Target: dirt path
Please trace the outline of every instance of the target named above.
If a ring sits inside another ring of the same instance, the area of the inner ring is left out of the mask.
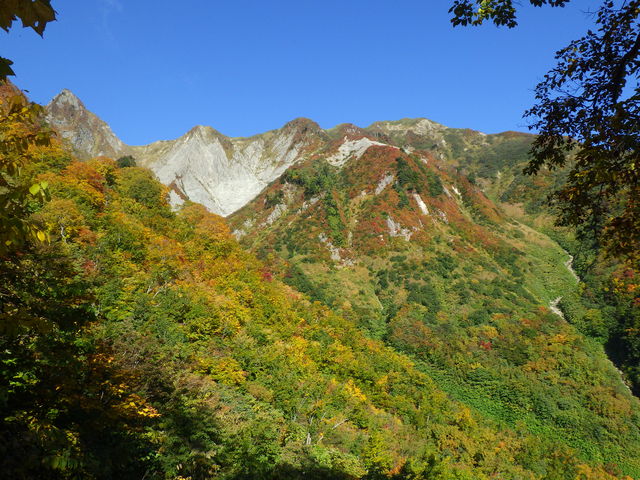
[[[555,314],[559,316],[564,319],[565,317],[563,313],[558,306],[559,302],[561,301],[562,297],[560,296],[550,302],[549,307],[550,310]]]
[[[577,282],[581,282],[579,277],[573,268],[573,263],[574,257],[570,255],[569,254],[569,253],[565,251],[569,257],[569,258],[564,264],[565,266],[573,276]]]
[[[563,299],[561,295],[550,302],[549,309],[555,314],[559,316],[565,320],[565,316],[558,306],[560,301]],[[575,278],[576,282],[581,282],[579,277],[573,268],[573,263],[574,257],[564,250],[563,251],[570,257],[564,263],[564,265],[571,274]]]

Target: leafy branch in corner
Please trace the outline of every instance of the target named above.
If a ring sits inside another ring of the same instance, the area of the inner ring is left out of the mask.
[[[0,27],[7,32],[12,28],[13,22],[19,19],[22,23],[23,28],[31,28],[42,37],[47,24],[56,20],[56,12],[51,5],[51,0],[3,0],[0,4]],[[0,57],[0,81],[6,80],[7,77],[15,75],[11,66],[13,62],[6,58]]]
[[[640,144],[640,89],[638,81],[640,74],[640,0],[622,1],[605,0],[594,14],[595,28],[556,53],[557,64],[535,88],[536,104],[524,114],[532,121],[529,129],[539,132],[530,152],[531,160],[523,173],[533,175],[545,168],[550,170],[567,167],[568,179],[549,199],[558,209],[560,225],[576,227],[580,235],[594,237],[611,256],[637,261],[640,250],[640,159],[637,154]],[[453,25],[478,25],[487,20],[509,27],[517,25],[515,8],[511,0],[456,0],[450,10]],[[570,0],[529,0],[533,6],[564,6]]]

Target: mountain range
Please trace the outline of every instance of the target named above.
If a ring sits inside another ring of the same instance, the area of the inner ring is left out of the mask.
[[[426,150],[439,159],[456,152],[456,145],[447,142],[462,132],[469,138],[471,148],[476,149],[499,143],[500,136],[488,135],[468,130],[451,129],[424,118],[377,122],[365,129],[347,123],[325,131],[312,120],[300,118],[291,121],[279,129],[246,138],[227,137],[211,127],[196,126],[176,140],[162,140],[143,146],[130,146],[123,143],[105,122],[87,109],[81,100],[66,88],[46,106],[48,120],[81,158],[100,156],[116,158],[128,155],[135,157],[137,164],[151,169],[161,182],[170,187],[172,203],[178,204],[187,199],[204,205],[212,212],[227,217],[247,204],[291,166],[309,159],[326,158],[334,166],[341,167],[351,160],[360,158],[371,146],[388,146],[406,151]]]
[[[242,246],[262,262],[261,281],[268,283],[275,277],[289,285],[288,297],[299,299],[300,292],[317,308],[328,308],[341,319],[340,327],[309,319],[319,329],[307,340],[323,351],[312,368],[331,374],[322,345],[331,345],[343,366],[353,361],[353,353],[336,346],[336,341],[388,349],[428,377],[449,402],[458,402],[496,431],[512,432],[526,444],[527,459],[513,458],[505,464],[526,465],[528,477],[511,472],[507,478],[557,478],[551,459],[531,461],[540,445],[555,445],[591,465],[616,465],[582,478],[613,478],[614,474],[640,475],[640,405],[629,388],[638,389],[635,358],[626,344],[630,321],[637,315],[620,289],[612,296],[609,285],[621,285],[627,272],[575,238],[572,232],[556,227],[544,197],[563,181],[563,170],[530,177],[521,175],[534,135],[516,132],[489,135],[469,129],[453,129],[423,118],[376,122],[365,128],[346,123],[325,131],[310,119],[295,119],[277,130],[247,138],[228,138],[210,127],[197,126],[178,139],[128,147],[69,90],[62,91],[46,108],[48,121],[80,159],[134,157],[136,165],[150,169],[167,188],[170,204],[180,214],[203,221],[195,203],[222,217]],[[165,220],[150,220],[145,208],[160,208],[146,201],[148,191],[157,192],[143,170],[122,168],[118,175],[126,179],[116,184],[125,211],[145,223],[131,232],[151,231],[150,240],[166,263],[183,262],[186,252],[168,256],[159,240]],[[451,447],[435,432],[437,456],[450,455],[490,471],[489,453],[474,452],[469,458],[462,446]],[[405,398],[388,385],[389,377],[371,373],[362,361],[348,373],[362,385]],[[102,238],[116,238],[106,245],[130,262],[144,245],[125,246],[132,233],[122,233],[119,219]],[[284,345],[284,362],[294,361],[298,345],[282,339],[273,344],[271,325],[259,334],[252,331],[252,321],[244,320],[252,341],[262,345]],[[212,265],[199,261],[202,269],[212,268],[221,257],[236,265],[244,256],[223,234],[223,247],[206,247]],[[245,338],[239,335],[232,354],[263,385],[271,385],[251,354],[243,355]],[[252,294],[231,283],[214,298],[214,304]],[[418,414],[402,417],[408,428],[439,430]],[[158,282],[158,291],[190,284],[200,266],[186,264],[195,270],[175,284]],[[248,393],[281,409],[276,391],[255,390]],[[328,451],[361,451],[359,446],[334,437]],[[383,404],[374,399],[368,413],[348,421],[357,430]],[[252,301],[238,300],[245,319],[256,306]],[[448,420],[463,431],[477,420]],[[405,443],[395,451],[394,462],[401,465]],[[219,332],[215,334],[221,350],[231,346]],[[183,249],[179,235],[169,241],[178,253]],[[341,419],[321,434],[336,435]],[[285,412],[284,416],[296,426],[302,420]],[[130,206],[126,195],[148,206]],[[175,275],[154,270],[154,279]],[[396,427],[384,426],[385,440]],[[296,330],[284,320],[277,328]],[[316,413],[308,413],[309,432]],[[80,175],[78,165],[65,175]],[[196,307],[195,319],[201,323],[202,313]],[[219,218],[214,222],[216,231],[223,229]],[[393,412],[403,400],[394,397]],[[610,359],[615,359],[624,372],[618,371]],[[310,432],[304,445],[313,444]],[[110,299],[110,289],[100,293]]]

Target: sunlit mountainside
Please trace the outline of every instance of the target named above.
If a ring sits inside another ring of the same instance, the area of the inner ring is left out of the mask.
[[[530,177],[520,175],[533,136],[511,132],[493,135],[447,127],[425,119],[377,122],[366,129],[347,124],[325,131],[311,120],[297,119],[279,129],[249,138],[229,138],[209,127],[196,127],[180,138],[144,146],[126,146],[68,90],[46,106],[46,121],[60,133],[50,145],[35,146],[12,189],[37,184],[47,195],[30,197],[23,218],[47,233],[46,241],[29,241],[14,254],[0,257],[0,303],[4,327],[0,352],[0,405],[5,413],[0,433],[0,470],[18,478],[79,478],[238,479],[242,478],[447,479],[640,479],[640,403],[629,388],[638,389],[634,338],[628,332],[638,317],[633,273],[601,257],[598,251],[554,225],[544,197],[563,172]],[[21,136],[46,126],[19,116],[3,123],[3,135]],[[3,106],[17,93],[5,86]]]

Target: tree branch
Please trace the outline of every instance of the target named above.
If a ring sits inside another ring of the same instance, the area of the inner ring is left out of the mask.
[[[613,71],[612,80],[611,78],[613,96],[612,98],[614,105],[618,100],[626,83],[625,77],[627,65],[637,58],[637,57],[640,52],[640,33],[639,33],[632,47],[622,58]]]

